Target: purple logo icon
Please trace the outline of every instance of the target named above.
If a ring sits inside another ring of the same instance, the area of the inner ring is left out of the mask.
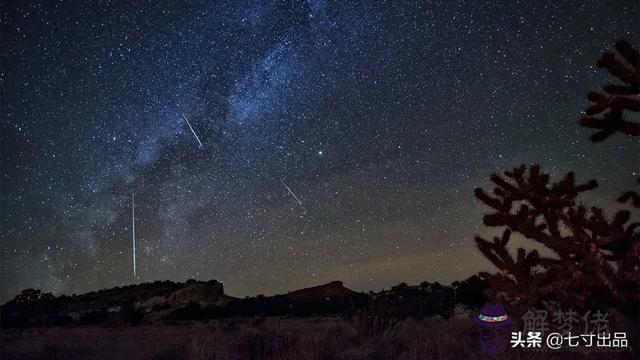
[[[505,351],[509,344],[509,325],[513,321],[506,312],[502,304],[498,303],[494,304],[487,302],[480,311],[480,313],[475,319],[476,324],[479,325],[480,333],[480,344],[484,351],[489,354],[494,355]]]

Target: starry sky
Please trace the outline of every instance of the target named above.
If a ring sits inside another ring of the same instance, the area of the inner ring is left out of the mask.
[[[555,177],[574,170],[579,180],[597,178],[601,186],[588,198],[608,208],[619,193],[632,185],[638,172],[637,143],[619,134],[597,146],[588,141],[589,132],[576,125],[588,91],[601,87],[608,75],[594,63],[620,36],[637,42],[640,16],[638,1],[402,1],[212,2],[162,1],[60,1],[3,3],[1,31],[1,301],[5,301],[27,286],[65,295],[152,280],[216,279],[224,282],[226,292],[235,296],[271,294],[336,280],[355,290],[378,290],[401,282],[438,281],[447,283],[493,267],[476,250],[472,237],[496,232],[481,225],[485,207],[473,198],[474,186],[487,186],[489,174],[523,163],[539,163]],[[136,195],[137,277],[132,276],[131,196]]]

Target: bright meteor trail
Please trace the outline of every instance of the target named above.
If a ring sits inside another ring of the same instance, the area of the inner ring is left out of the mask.
[[[191,131],[195,137],[199,144],[200,149],[203,149],[203,145],[198,136],[191,125],[186,117],[186,116],[183,115],[183,118],[189,127]]]
[[[281,178],[280,181],[283,185],[288,191],[296,200],[299,204],[300,205],[302,206],[302,202],[300,200],[293,192],[284,182]]]
[[[133,192],[132,197],[132,255],[133,273],[135,279],[136,277],[136,244],[135,223],[135,195]]]
[[[241,299],[258,294],[273,294],[339,280],[359,291],[387,289],[400,283],[461,281],[480,272],[498,271],[477,249],[474,238],[503,230],[482,225],[485,213],[492,210],[474,199],[474,189],[491,183],[490,176],[517,165],[538,163],[557,179],[571,170],[578,179],[603,181],[606,185],[585,194],[584,203],[614,212],[628,208],[614,199],[638,185],[638,139],[617,132],[603,144],[590,145],[591,131],[577,124],[588,101],[583,95],[618,81],[604,69],[596,70],[600,52],[615,52],[615,41],[624,38],[635,45],[640,37],[640,1],[582,0],[579,6],[565,6],[554,0],[522,1],[463,0],[459,1],[112,1],[108,8],[98,1],[7,1],[0,18],[0,304],[13,300],[22,289],[37,288],[45,293],[70,295],[147,281],[224,280],[226,292]],[[537,88],[522,80],[534,78]],[[135,226],[132,204],[135,191]]]

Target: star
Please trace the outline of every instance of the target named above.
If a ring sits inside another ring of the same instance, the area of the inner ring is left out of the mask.
[[[23,288],[40,287],[45,292],[80,293],[138,281],[132,277],[131,194],[135,192],[135,222],[139,278],[154,280],[215,279],[225,281],[235,296],[285,292],[315,276],[314,284],[339,279],[354,290],[375,290],[402,282],[419,283],[428,277],[445,283],[490,269],[475,247],[474,236],[484,231],[483,209],[472,202],[474,188],[486,183],[489,176],[521,163],[539,163],[554,175],[574,170],[576,177],[606,181],[596,196],[613,207],[620,191],[631,187],[638,172],[634,157],[636,144],[617,137],[606,147],[594,149],[576,124],[587,92],[600,86],[607,78],[595,64],[600,52],[618,36],[638,39],[637,5],[587,0],[578,7],[562,7],[551,1],[495,2],[489,11],[475,0],[418,4],[405,1],[365,5],[348,2],[252,2],[248,5],[221,2],[115,3],[107,9],[97,2],[44,2],[38,6],[14,1],[3,14],[2,93],[0,211],[2,252],[0,303],[12,298]]]

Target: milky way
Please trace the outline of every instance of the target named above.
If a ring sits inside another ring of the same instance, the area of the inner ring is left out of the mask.
[[[473,234],[491,234],[480,222],[484,208],[473,199],[473,187],[487,184],[488,174],[522,163],[539,163],[555,176],[574,170],[579,179],[597,178],[601,186],[590,199],[604,204],[633,183],[638,164],[633,155],[638,145],[621,136],[596,146],[588,142],[588,132],[576,125],[587,92],[603,84],[608,77],[594,62],[619,37],[638,40],[639,16],[637,1],[519,1],[430,2],[257,2],[228,4],[166,1],[20,3],[2,6],[2,61],[1,300],[6,300],[23,288],[34,287],[57,293],[77,293],[146,280],[219,279],[231,295],[269,294],[339,279],[356,290],[378,289],[402,282],[453,281],[492,267],[474,247]],[[137,279],[132,278],[131,198],[136,195]],[[304,208],[283,185],[282,178],[300,197]]]

